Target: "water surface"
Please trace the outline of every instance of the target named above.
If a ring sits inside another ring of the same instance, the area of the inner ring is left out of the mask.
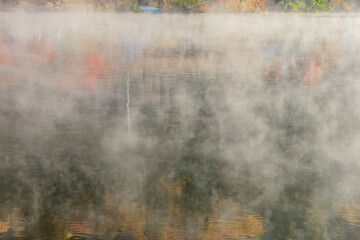
[[[19,13],[0,13],[0,239],[232,239],[358,239],[360,234],[359,186],[359,97],[359,19],[357,15],[163,15],[72,13]]]

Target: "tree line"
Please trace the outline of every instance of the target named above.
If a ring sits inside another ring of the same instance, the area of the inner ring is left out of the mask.
[[[139,6],[151,6],[160,8],[162,12],[253,12],[258,13],[272,11],[301,12],[320,12],[343,11],[349,11],[353,9],[355,5],[354,0],[0,0],[0,4],[4,7],[11,5],[14,6],[25,4],[30,4],[38,7],[51,8],[60,8],[77,7],[81,6],[103,11],[140,12]]]

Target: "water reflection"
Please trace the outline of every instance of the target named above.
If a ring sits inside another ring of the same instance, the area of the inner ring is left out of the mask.
[[[53,15],[1,14],[0,55],[0,239],[299,239],[358,239],[357,205],[341,204],[359,200],[357,184],[359,169],[357,162],[359,133],[356,126],[360,120],[357,75],[357,55],[360,49],[349,42],[357,39],[351,30],[354,19],[339,18],[340,24],[324,19],[283,16],[177,16],[147,16],[90,14],[81,16],[64,13]],[[284,31],[284,20],[294,20],[294,30]],[[219,17],[230,25],[219,27]],[[30,31],[23,29],[31,23],[37,26]],[[9,31],[12,21],[20,16],[17,24]],[[68,26],[69,16],[73,20],[72,27]],[[333,36],[334,30],[344,34]],[[250,22],[259,28],[249,27]]]
[[[338,209],[338,213],[345,222],[347,224],[351,227],[360,227],[360,223],[359,206],[356,204],[347,204],[345,205],[340,205]]]
[[[263,220],[260,214],[255,212],[251,212],[238,209],[231,207],[229,208],[232,204],[221,202],[209,219],[209,225],[205,235],[204,239],[256,239],[260,236],[265,232],[265,228]]]

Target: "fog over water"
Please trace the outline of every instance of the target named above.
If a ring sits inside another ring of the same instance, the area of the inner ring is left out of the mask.
[[[360,164],[360,84],[358,77],[360,72],[359,15],[351,14],[296,15],[290,14],[246,15],[216,14],[180,15],[110,14],[75,12],[45,13],[1,12],[0,17],[0,239],[162,239],[166,240],[197,239],[211,240],[232,239],[297,240],[320,239],[360,239]]]

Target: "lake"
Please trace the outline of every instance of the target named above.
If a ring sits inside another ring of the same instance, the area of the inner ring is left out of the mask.
[[[0,239],[106,239],[110,240],[155,239],[173,240],[190,239],[208,240],[261,239],[265,240],[298,239],[360,239],[360,168],[358,159],[360,155],[360,80],[359,14],[196,14],[124,14],[77,12],[38,13],[2,12],[0,16]]]

